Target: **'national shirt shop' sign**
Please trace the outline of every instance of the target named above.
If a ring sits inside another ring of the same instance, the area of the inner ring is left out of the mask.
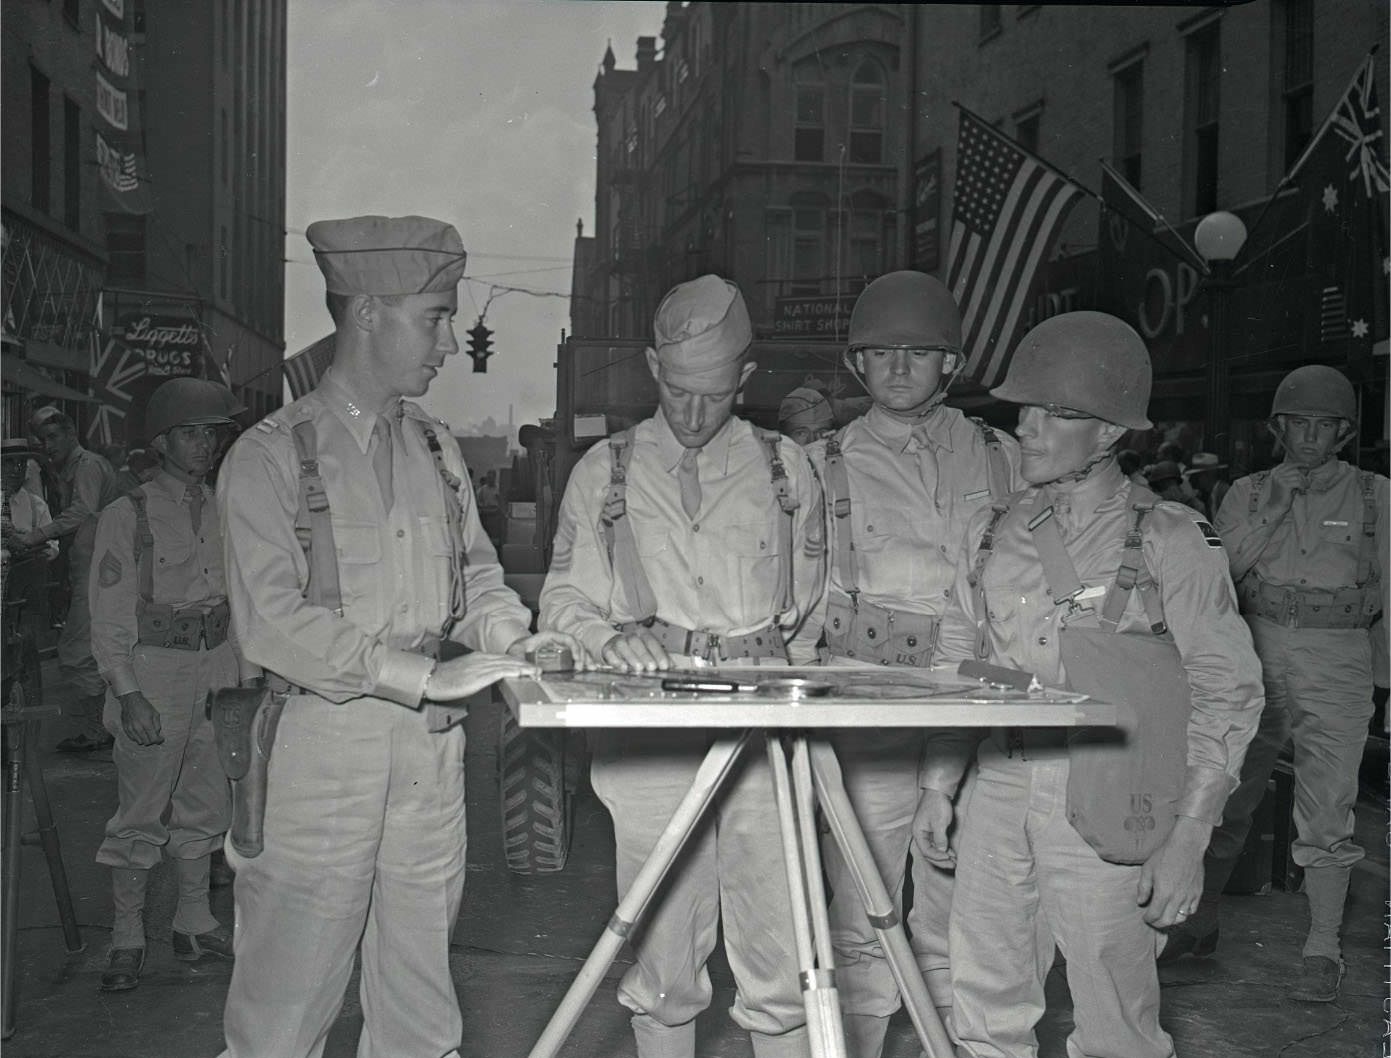
[[[849,318],[857,297],[848,294],[838,296],[796,297],[774,298],[774,337],[815,337],[823,339],[834,339],[847,333]]]

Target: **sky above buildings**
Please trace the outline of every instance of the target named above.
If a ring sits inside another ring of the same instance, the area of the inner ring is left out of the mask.
[[[323,301],[323,284],[303,232],[313,220],[364,214],[422,214],[454,222],[469,252],[468,275],[479,281],[462,283],[456,331],[463,348],[493,284],[569,294],[576,220],[593,234],[596,129],[592,85],[610,38],[620,68],[633,68],[636,36],[660,34],[665,4],[598,2],[590,0],[297,0],[289,5],[286,242],[286,345],[292,354],[327,333],[331,326]],[[554,412],[554,349],[569,320],[569,298],[508,293],[496,295],[486,313],[496,351],[485,374],[476,374],[465,351],[452,358],[420,403],[461,432],[490,418],[505,425],[510,408],[518,426]]]

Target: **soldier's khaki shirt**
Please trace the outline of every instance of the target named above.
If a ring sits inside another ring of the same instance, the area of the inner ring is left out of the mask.
[[[1297,492],[1287,513],[1277,516],[1270,511],[1271,474],[1239,478],[1229,489],[1216,518],[1216,527],[1232,560],[1233,575],[1239,579],[1250,571],[1267,583],[1302,590],[1332,591],[1356,586],[1365,508],[1359,471],[1345,461],[1333,459],[1308,474],[1308,488]],[[1374,475],[1375,508],[1378,514],[1374,540],[1373,575],[1378,577],[1382,613],[1387,611],[1388,586],[1388,478]],[[1253,491],[1256,499],[1254,515],[1250,509]]]
[[[843,429],[841,446],[850,495],[850,520],[860,601],[921,615],[941,615],[951,597],[962,538],[973,515],[991,506],[988,447],[979,427],[958,410],[941,404],[916,428],[875,406]],[[841,521],[827,510],[827,547],[830,590],[843,597],[848,593],[837,562]],[[1010,475],[1004,486],[1010,493],[1021,486],[1018,442],[1006,433],[996,430]],[[826,475],[826,441],[820,440],[808,447],[808,454],[820,476],[830,504],[832,487]],[[924,480],[921,435],[931,449],[929,483]]]
[[[433,661],[420,652],[432,636],[439,636],[449,615],[453,545],[447,517],[445,485],[427,445],[424,428],[435,430],[463,512],[465,613],[449,637],[476,650],[501,653],[529,633],[530,613],[504,581],[495,552],[479,522],[466,467],[449,428],[410,402],[401,401],[385,416],[393,425],[393,508],[386,511],[368,450],[377,415],[358,411],[351,388],[331,370],[315,390],[248,430],[232,447],[220,471],[218,493],[233,623],[248,659],[333,702],[369,695],[413,706],[419,704]],[[317,456],[331,511],[343,605],[342,617],[303,598],[309,565],[294,532],[299,500],[299,464],[290,426],[307,414],[316,425]]]
[[[42,529],[46,539],[69,537],[68,548],[80,558],[92,556],[98,516],[102,509],[119,496],[114,472],[107,459],[77,445],[57,473],[62,511]]]
[[[153,603],[178,609],[209,609],[226,600],[221,531],[216,515],[214,493],[204,485],[189,486],[162,470],[140,488],[144,494],[149,529],[154,542],[150,560],[153,577]],[[96,530],[94,559],[88,585],[91,614],[91,648],[100,673],[117,696],[140,689],[133,663],[138,637],[137,611],[140,583],[137,556],[137,518],[134,504],[127,494],[103,509]],[[199,532],[194,532],[186,489],[201,489],[204,503]]]
[[[1201,516],[1183,504],[1160,502],[1146,516],[1142,525],[1144,559],[1157,584],[1165,619],[1188,675],[1193,707],[1188,726],[1188,779],[1177,810],[1182,814],[1215,823],[1239,778],[1241,765],[1264,704],[1262,673],[1247,626],[1238,613],[1224,548],[1204,531]],[[1083,600],[1099,608],[1119,569],[1125,537],[1134,520],[1133,502],[1155,503],[1154,494],[1130,485],[1112,459],[1071,493],[1034,485],[1021,492],[998,527],[984,575],[991,662],[1032,672],[1045,685],[1065,687],[1067,678],[1060,652],[1059,631],[1072,620],[1097,628],[1095,616],[1066,617],[1066,606],[1055,606],[1027,522],[1050,504],[1054,505],[1064,545],[1085,588]],[[975,516],[965,539],[952,602],[942,622],[937,658],[952,663],[975,657],[977,627],[984,617],[968,580],[990,511]],[[1150,624],[1138,589],[1131,592],[1118,631],[1148,636]],[[949,789],[950,782],[932,781],[929,785]]]
[[[694,519],[687,517],[681,504],[678,466],[684,452],[661,411],[633,428],[626,501],[640,561],[654,593],[660,619],[694,630],[734,636],[765,627],[775,618],[784,632],[794,664],[815,660],[814,635],[809,642],[801,632],[823,589],[825,565],[821,491],[803,450],[784,437],[778,447],[798,508],[793,517],[793,607],[778,615],[775,610],[781,593],[782,511],[772,490],[767,449],[748,422],[734,417],[701,450],[697,465],[703,500]],[[585,454],[572,472],[561,506],[552,562],[541,595],[540,627],[573,633],[596,658],[621,624],[636,617],[632,602],[610,565],[600,523],[611,474],[610,444],[599,442]]]

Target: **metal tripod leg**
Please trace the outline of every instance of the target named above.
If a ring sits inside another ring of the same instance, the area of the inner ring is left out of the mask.
[[[834,965],[814,821],[815,806],[810,775],[806,765],[805,738],[794,739],[793,777],[790,781],[783,743],[775,734],[768,735],[767,744],[787,876],[798,961],[799,976],[807,1022],[811,1058],[847,1058],[837,990],[834,983]]]
[[[553,1058],[567,1038],[653,895],[750,739],[752,733],[745,731],[736,737],[717,740],[708,751],[689,789],[676,809],[623,899],[538,1040],[529,1053],[530,1058]]]
[[[69,953],[77,953],[86,949],[78,927],[62,856],[58,834],[41,766],[26,765],[26,770],[31,797],[35,808],[38,842],[43,849],[63,933],[65,948]],[[25,723],[25,750],[26,762],[35,761],[40,726],[35,720]]]
[[[810,765],[822,811],[854,879],[868,917],[883,947],[887,961],[927,1058],[953,1058],[954,1048],[930,998],[923,978],[844,788],[839,764],[831,746],[822,739],[809,743]]]

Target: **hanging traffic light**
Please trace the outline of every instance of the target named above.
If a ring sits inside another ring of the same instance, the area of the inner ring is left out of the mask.
[[[492,355],[491,340],[492,330],[488,328],[480,317],[476,325],[467,332],[469,336],[469,354],[474,363],[473,372],[478,373],[485,373],[487,358]]]

